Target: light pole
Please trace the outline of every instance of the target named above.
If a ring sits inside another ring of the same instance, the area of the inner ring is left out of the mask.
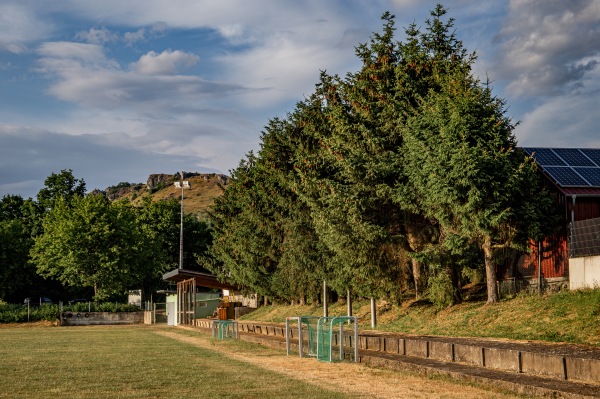
[[[184,176],[184,172],[182,170],[180,177],[180,181],[176,181],[174,184],[176,188],[181,188],[181,195],[180,228],[180,238],[179,261],[179,269],[183,269],[183,232],[184,210],[184,189],[188,188],[189,190],[190,186],[189,181],[183,181]]]

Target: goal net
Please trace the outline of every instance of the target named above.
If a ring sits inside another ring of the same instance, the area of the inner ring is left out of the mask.
[[[297,317],[288,317],[286,320],[286,341],[287,353],[289,356],[291,343],[292,339],[298,340],[298,349],[301,358],[304,354],[315,357],[319,360],[328,362],[348,360],[352,360],[358,363],[358,330],[357,317],[345,316],[326,317],[304,316]],[[296,328],[290,327],[296,323]]]

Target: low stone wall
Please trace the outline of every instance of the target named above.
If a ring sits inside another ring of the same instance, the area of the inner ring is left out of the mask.
[[[451,363],[457,363],[492,369],[565,380],[600,383],[600,358],[589,358],[549,353],[542,350],[526,350],[528,344],[520,344],[518,349],[511,348],[509,344],[494,345],[492,341],[486,344],[486,339],[475,339],[473,344],[467,343],[468,339],[460,339],[433,337],[415,337],[392,334],[364,333],[359,333],[359,350],[364,350],[391,353],[420,358],[426,358]],[[277,324],[239,321],[239,332],[254,335],[264,335],[281,339],[285,338],[285,327]],[[196,326],[210,329],[212,320],[196,320]],[[297,325],[290,329],[290,339],[297,341],[298,337]],[[354,347],[350,339],[343,346]],[[337,336],[333,340],[337,345]],[[303,333],[306,341],[306,333]]]
[[[60,320],[62,326],[93,325],[106,325],[129,324],[142,324],[144,321],[144,312],[62,312]]]
[[[453,362],[505,371],[569,380],[600,383],[600,359],[571,357],[532,351],[493,347],[486,347],[484,342],[478,341],[476,345],[448,342],[451,338],[442,341],[433,339],[429,340],[425,337],[409,338],[371,335],[367,336],[359,334],[359,349],[375,350],[381,351],[383,347],[385,352],[415,357],[426,358],[448,362]]]

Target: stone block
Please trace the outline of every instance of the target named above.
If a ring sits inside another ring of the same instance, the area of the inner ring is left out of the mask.
[[[436,360],[448,362],[453,362],[452,355],[452,343],[429,341],[429,357]]]
[[[366,348],[364,348],[370,350],[381,351],[382,349],[382,337],[376,336],[367,336],[366,339]]]
[[[405,347],[406,351],[405,355],[410,356],[417,357],[426,358],[428,353],[428,345],[427,341],[423,340],[409,339],[405,339]]]
[[[505,370],[509,371],[520,372],[519,361],[519,351],[515,350],[502,349],[496,348],[485,348],[485,353],[484,357],[485,361],[485,367],[501,370]]]
[[[567,378],[568,380],[572,380],[592,382],[600,382],[600,360],[596,359],[566,358]]]
[[[385,337],[384,340],[384,351],[390,353],[400,353],[400,341],[398,338],[390,337]]]
[[[526,374],[531,374],[544,376],[548,376],[556,378],[564,378],[564,361],[562,356],[547,355],[539,353],[522,352],[522,372]]]
[[[478,366],[483,366],[482,348],[477,346],[467,345],[455,344],[455,362],[462,363],[470,364]]]

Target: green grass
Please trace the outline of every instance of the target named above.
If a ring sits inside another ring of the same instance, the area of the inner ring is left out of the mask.
[[[378,302],[378,321],[377,330],[412,334],[454,336],[501,338],[525,340],[536,340],[594,345],[600,345],[600,288],[595,290],[565,291],[540,297],[533,295],[518,296],[490,306],[482,302],[467,302],[439,311],[432,305],[424,301],[408,301],[399,306],[392,306],[383,302]],[[322,315],[323,311],[320,306],[291,306],[281,305],[264,307],[244,317],[244,319],[271,322],[284,322],[286,316],[315,315]],[[353,314],[359,317],[360,329],[370,329],[370,302],[366,300],[353,302]],[[329,306],[329,315],[346,315],[346,303],[336,303]]]
[[[296,398],[343,398],[349,396],[316,387],[273,372],[267,372],[249,364],[231,360],[219,353],[180,342],[154,333],[156,327],[132,326],[128,327],[110,326],[106,327],[39,327],[31,328],[9,327],[0,329],[0,398],[144,398]]]

